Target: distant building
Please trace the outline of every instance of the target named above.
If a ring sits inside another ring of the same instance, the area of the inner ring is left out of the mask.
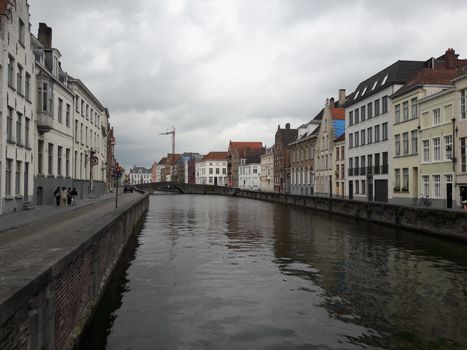
[[[345,133],[342,134],[334,140],[333,147],[333,171],[334,177],[333,196],[345,198],[345,178],[346,180],[345,171]]]
[[[195,179],[196,184],[206,184],[220,186],[227,186],[228,182],[227,169],[227,152],[210,152],[200,160],[196,162],[195,167],[196,181]]]
[[[240,164],[238,168],[238,188],[245,190],[258,191],[261,186],[261,155],[257,154],[240,159]]]
[[[156,177],[155,182],[160,182],[165,181],[165,178],[163,176],[163,171],[165,168],[166,163],[167,159],[168,158],[164,157],[157,163],[156,172]]]
[[[274,160],[274,188],[275,192],[290,192],[290,157],[289,144],[293,142],[297,139],[298,131],[297,129],[291,129],[288,122],[283,130],[279,125],[275,135],[275,142],[273,150]]]
[[[273,147],[271,147],[266,149],[264,154],[260,156],[260,163],[261,167],[260,174],[260,190],[267,192],[274,192],[274,162]]]
[[[157,162],[154,162],[151,167],[151,182],[157,182]]]
[[[339,92],[339,100],[335,102],[333,98],[326,100],[318,136],[316,141],[314,170],[315,194],[330,196],[334,192],[333,187],[335,172],[335,168],[333,171],[333,162],[334,140],[345,133],[345,111],[343,107],[345,102],[345,90],[341,89]]]
[[[238,175],[238,168],[240,163],[240,159],[252,155],[260,154],[264,153],[262,145],[262,142],[234,142],[230,141],[227,154],[227,163],[228,185],[230,187],[234,187],[234,188],[239,186]]]
[[[147,183],[151,183],[152,179],[152,174],[150,169],[143,167],[139,167],[135,166],[129,170],[129,181],[131,185],[143,184]]]
[[[162,181],[177,181],[178,177],[178,170],[177,163],[181,155],[179,154],[173,154],[169,153],[166,158],[165,166],[162,170],[161,173]]]

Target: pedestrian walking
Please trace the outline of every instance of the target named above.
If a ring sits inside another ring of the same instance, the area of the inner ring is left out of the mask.
[[[467,188],[465,187],[464,187],[461,192],[461,201],[464,211],[467,211]]]
[[[56,202],[56,205],[59,206],[60,204],[60,194],[61,190],[59,186],[58,186],[54,192],[53,194],[55,198]]]
[[[70,193],[71,195],[71,204],[72,206],[76,206],[77,202],[76,204],[76,198],[78,195],[76,188],[74,187]]]
[[[68,187],[67,192],[68,196],[67,197],[67,204],[70,205],[71,205],[72,199],[71,191],[72,193],[71,187]]]
[[[67,206],[68,196],[68,192],[66,188],[66,187],[63,186],[61,189],[60,194],[60,207],[64,207]]]

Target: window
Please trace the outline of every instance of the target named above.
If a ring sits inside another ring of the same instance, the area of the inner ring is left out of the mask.
[[[402,171],[402,191],[408,191],[409,185],[409,169],[407,168],[403,168]]]
[[[355,157],[354,159],[355,167],[356,171],[355,169],[354,175],[359,175],[359,157]]]
[[[373,116],[372,108],[373,104],[371,102],[367,104],[367,119],[371,119]]]
[[[380,142],[380,127],[381,126],[378,125],[374,126],[374,142]]]
[[[80,132],[80,143],[83,144],[85,143],[83,143],[84,137],[84,131],[83,133],[84,128],[83,123],[81,123]]]
[[[395,135],[395,154],[397,157],[400,156],[400,135],[398,134],[399,135]]]
[[[25,25],[21,18],[20,20],[19,18],[18,35],[18,39],[20,44],[24,47],[25,45]]]
[[[413,98],[412,100],[411,98],[411,117],[412,119],[416,119],[418,114],[418,109],[417,98]]]
[[[366,158],[365,156],[361,156],[360,161],[360,165],[363,171],[360,172],[361,175],[365,173],[364,172],[366,165],[366,161],[365,163]]]
[[[22,85],[23,87],[23,70],[22,66],[18,64],[17,69],[17,82],[16,80],[17,86],[17,92],[20,94],[24,93],[23,92]]]
[[[354,112],[355,120],[355,124],[358,124],[360,121],[359,113],[359,109],[356,109]]]
[[[349,114],[349,126],[352,126],[354,123],[353,115],[353,111],[350,111]]]
[[[373,91],[376,87],[378,83],[378,80],[376,81],[375,82],[373,85],[371,90]]]
[[[255,167],[253,167],[253,174],[257,174],[257,168]]]
[[[360,133],[356,132],[354,134],[354,141],[355,147],[359,147],[359,134]]]
[[[461,91],[461,119],[466,119],[467,115],[467,107],[466,109],[467,101],[467,89],[465,89]]]
[[[344,160],[345,158],[345,152],[344,154],[345,147],[343,146],[341,146],[341,160]]]
[[[12,182],[12,166],[13,160],[9,159],[7,159],[6,162],[6,166],[5,185],[5,193],[7,196],[11,196],[12,192],[11,184]]]
[[[388,139],[388,124],[387,122],[382,124],[382,141],[384,141]]]
[[[349,148],[353,148],[353,135],[351,132],[349,135]]]
[[[17,113],[16,130],[16,142],[21,145],[22,143],[22,115],[21,113]]]
[[[380,114],[380,100],[378,99],[377,98],[374,102],[375,116],[379,116]]]
[[[353,170],[353,158],[349,158],[349,170]]]
[[[394,175],[395,177],[394,191],[400,191],[400,169],[395,169]]]
[[[84,104],[84,100],[81,99],[81,115],[84,116],[85,111]]]
[[[220,169],[218,168],[216,168],[216,174],[220,174]]]
[[[63,100],[59,98],[58,101],[58,114],[57,112],[58,118],[58,122],[61,123],[62,123],[63,106]]]
[[[441,121],[440,108],[437,108],[433,110],[433,125],[437,125],[441,124]]]
[[[440,198],[441,196],[441,190],[440,175],[433,175],[434,193],[434,197],[436,198]]]
[[[15,194],[17,195],[21,195],[21,162],[19,161],[16,162],[15,181]]]
[[[365,121],[366,119],[366,106],[362,106],[360,110],[361,121]]]
[[[409,105],[408,101],[404,102],[403,103],[403,121],[407,121],[409,118]]]
[[[430,141],[428,140],[424,140],[422,141],[423,149],[423,162],[430,162]]]
[[[445,160],[451,160],[452,158],[453,150],[452,145],[453,147],[453,140],[452,135],[447,135],[449,136],[444,136],[445,150]]]
[[[62,175],[62,147],[60,146],[58,146],[57,151],[57,175],[60,176]]]
[[[406,132],[404,133],[403,134],[403,155],[408,155],[409,153],[409,134],[410,133]]]
[[[360,193],[360,187],[359,189],[360,181],[356,180],[355,183],[355,193],[358,194]]]
[[[70,127],[70,114],[71,106],[68,104],[66,104],[66,126],[69,127]]]
[[[361,194],[365,195],[363,194],[365,194],[366,182],[365,180],[361,180]]]
[[[209,174],[213,174],[213,168],[209,168]]]
[[[9,55],[8,60],[8,85],[12,88],[14,88],[14,69],[15,61],[13,57]]]
[[[383,96],[382,99],[382,112],[383,114],[388,112],[388,96]]]
[[[31,76],[27,73],[26,72],[25,83],[25,97],[28,101],[29,100],[31,99],[30,91],[31,93]]]
[[[429,177],[428,175],[424,175],[422,176],[423,194],[424,196],[429,197],[430,195],[430,182]]]
[[[370,127],[371,128],[367,128],[367,144],[372,144],[373,140],[372,142],[372,138],[373,132],[372,134],[373,129]]]
[[[395,107],[395,123],[400,123],[401,120],[400,115],[401,111],[401,107],[400,104],[397,104]]]
[[[65,176],[70,176],[70,150],[68,149],[66,149],[66,155],[65,153],[66,158],[65,169]]]
[[[418,130],[412,130],[411,133],[411,141],[412,145],[411,146],[411,150],[412,154],[417,154],[418,152]]]
[[[48,174],[51,175],[53,174],[53,144],[49,143],[48,146]]]
[[[39,96],[41,96],[40,101],[41,107],[40,105],[40,110],[43,112],[53,113],[53,92],[51,84],[45,83],[45,82],[40,85],[39,90]]]
[[[365,129],[361,130],[360,134],[361,144],[362,146],[365,145],[366,141],[365,133],[366,133]]]
[[[383,80],[381,84],[382,85],[384,85],[386,82],[388,78],[389,74],[387,74],[383,79]]]
[[[43,157],[44,147],[44,143],[42,140],[38,140],[38,174],[42,175],[43,173]]]
[[[9,108],[7,118],[7,139],[8,141],[13,142],[12,134],[13,130],[13,109]]]
[[[30,120],[29,118],[25,118],[25,146],[29,148],[30,146]]]
[[[433,138],[433,161],[439,161],[441,160],[440,143],[440,139],[438,136],[437,138]]]
[[[367,163],[368,168],[371,168],[372,166],[372,156],[373,158],[372,154],[368,154],[370,155],[367,155],[367,159],[368,163],[367,161],[368,165]]]

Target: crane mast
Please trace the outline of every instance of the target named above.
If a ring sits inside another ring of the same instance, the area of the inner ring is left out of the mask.
[[[171,175],[172,179],[174,175],[174,171],[175,151],[175,135],[176,131],[174,126],[173,126],[171,131],[167,131],[159,134],[160,135],[171,135],[172,147],[172,156],[173,164],[171,164]]]

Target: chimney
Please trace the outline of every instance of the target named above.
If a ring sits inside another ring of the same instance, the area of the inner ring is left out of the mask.
[[[290,129],[290,123],[288,123],[285,125],[286,129]]]
[[[44,46],[44,48],[48,49],[52,48],[52,28],[47,26],[45,23],[39,23],[38,37],[38,41]]]
[[[330,108],[334,108],[334,99],[332,96],[330,99]]]
[[[342,108],[344,107],[345,101],[346,90],[344,89],[339,89],[338,97],[339,99],[339,107]]]
[[[447,69],[455,69],[456,67],[456,57],[455,50],[451,48],[449,48],[446,52],[445,54],[446,66]]]

